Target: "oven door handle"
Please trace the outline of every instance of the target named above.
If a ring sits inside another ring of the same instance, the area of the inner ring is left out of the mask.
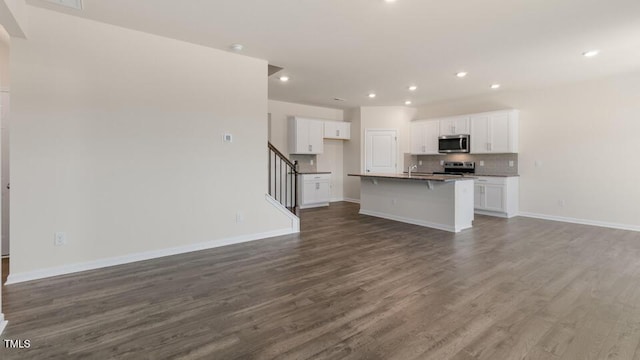
[[[464,139],[462,136],[460,139],[460,150],[464,150],[463,143]]]

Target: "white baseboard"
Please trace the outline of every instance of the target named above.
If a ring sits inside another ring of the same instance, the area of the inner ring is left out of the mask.
[[[495,212],[483,210],[474,209],[474,213],[476,214],[490,216],[504,218],[512,218],[516,216],[518,216],[518,214],[510,214],[498,212]]]
[[[327,201],[326,203],[317,203],[305,205],[300,205],[299,208],[302,209],[309,209],[323,207],[327,207],[330,205]]]
[[[299,232],[289,228],[261,233],[244,235],[183,246],[165,249],[144,252],[86,262],[39,270],[21,273],[10,273],[6,285],[14,284],[29,281],[78,272],[108,267],[169,256],[214,248],[224,246],[274,237],[279,236],[293,234]]]
[[[450,232],[458,232],[467,229],[471,227],[466,227],[456,228],[453,226],[442,224],[428,222],[421,220],[402,217],[374,211],[364,210],[362,209],[358,212],[363,215],[367,215],[401,222],[416,225],[427,227]]]
[[[348,198],[344,198],[343,202],[344,201],[354,203],[360,204],[360,199]]]
[[[333,198],[329,201],[332,202],[340,202],[344,201],[344,198]]]
[[[599,221],[566,217],[527,212],[520,212],[519,216],[539,219],[555,221],[594,226],[617,229],[633,231],[640,231],[640,226],[634,225],[615,223]]]

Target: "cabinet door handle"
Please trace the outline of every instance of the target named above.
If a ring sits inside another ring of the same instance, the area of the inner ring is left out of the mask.
[[[316,190],[319,190],[320,188],[320,183],[316,183]]]
[[[336,130],[336,136],[340,136],[340,130]]]
[[[309,145],[308,148],[311,153],[312,150],[312,145]]]
[[[453,124],[452,129],[453,134],[456,134],[456,126],[454,125]]]

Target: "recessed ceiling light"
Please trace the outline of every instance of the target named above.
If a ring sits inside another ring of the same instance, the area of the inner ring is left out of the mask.
[[[405,100],[405,105],[411,105],[412,103],[412,101],[408,100],[406,102]]]
[[[502,86],[499,84],[492,84],[491,87],[491,89],[498,89]]]
[[[409,91],[413,91],[417,90],[417,86],[413,85],[408,87]]]
[[[279,79],[281,82],[285,82],[289,81],[289,77],[287,76],[280,76]]]
[[[376,94],[374,93],[369,93],[368,96],[370,98],[375,98],[376,96]]]
[[[229,47],[234,51],[239,52],[243,50],[243,45],[241,44],[233,44]]]
[[[456,76],[459,78],[463,78],[467,76],[467,72],[459,72],[455,74],[457,75]]]
[[[599,50],[591,50],[589,51],[583,52],[582,55],[586,57],[593,57],[599,54]]]
[[[390,3],[396,2],[396,0],[385,0],[385,2]]]

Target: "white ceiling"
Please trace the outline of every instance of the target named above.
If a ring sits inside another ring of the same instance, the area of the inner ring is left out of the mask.
[[[272,77],[269,84],[269,99],[340,108],[371,105],[402,105],[409,98],[414,106],[441,100],[488,93],[493,82],[502,84],[501,91],[526,89],[640,70],[640,0],[398,0],[394,3],[374,0],[84,0],[84,9],[79,11],[37,0],[29,0],[31,4],[91,19],[225,50],[233,43],[244,44],[243,54],[268,60],[272,64],[286,68],[280,73],[289,75],[291,80],[285,84]],[[580,53],[591,49],[600,49],[601,54],[593,58],[584,58]],[[462,70],[470,72],[466,79],[458,79],[453,74]],[[413,94],[406,89],[412,83],[420,88]],[[371,91],[378,93],[374,100],[366,96]],[[347,102],[335,102],[334,97],[345,98]]]

